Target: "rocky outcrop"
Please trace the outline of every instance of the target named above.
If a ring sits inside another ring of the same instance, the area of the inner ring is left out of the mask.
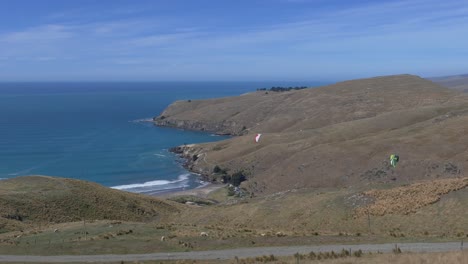
[[[164,114],[153,119],[154,123],[159,126],[172,127],[182,129],[200,131],[205,131],[214,133],[220,135],[242,135],[246,133],[246,128],[234,121],[225,121],[221,122],[211,121],[186,120],[182,120],[164,116]]]
[[[186,144],[184,145],[178,146],[170,148],[169,151],[176,154],[180,157],[184,159],[182,166],[186,169],[194,173],[199,174],[202,180],[207,181],[211,181],[211,175],[212,169],[209,165],[204,162],[204,156],[203,149],[193,144]]]

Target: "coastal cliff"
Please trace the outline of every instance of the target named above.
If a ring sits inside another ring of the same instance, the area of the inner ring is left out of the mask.
[[[468,136],[461,132],[468,130],[468,95],[442,87],[432,82],[413,75],[396,75],[348,81],[318,88],[278,93],[265,91],[259,91],[235,97],[204,100],[178,101],[171,105],[154,120],[157,125],[235,135],[236,137],[219,142],[186,146],[183,152],[188,161],[187,168],[205,175],[211,175],[216,166],[228,174],[241,171],[248,178],[241,186],[256,194],[308,187],[318,188],[327,187],[365,186],[376,184],[401,184],[423,179],[458,177],[467,165]],[[389,166],[388,155],[398,153],[402,159],[396,169]],[[254,143],[255,133],[263,133],[260,142]]]

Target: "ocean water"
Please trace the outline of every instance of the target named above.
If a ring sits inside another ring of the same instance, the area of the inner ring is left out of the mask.
[[[276,86],[314,85],[318,83],[213,82],[97,83],[0,83],[0,180],[26,175],[45,175],[74,178],[96,182],[106,186],[128,191],[152,194],[165,191],[195,188],[204,184],[197,176],[185,170],[176,155],[168,152],[168,148],[186,143],[195,143],[221,140],[227,137],[213,135],[209,133],[188,131],[176,129],[156,127],[152,123],[139,121],[158,115],[174,100],[189,100],[239,95],[243,93],[254,91],[258,88]]]

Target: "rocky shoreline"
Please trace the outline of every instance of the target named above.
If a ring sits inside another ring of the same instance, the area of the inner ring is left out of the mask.
[[[170,148],[169,151],[177,155],[185,161],[181,165],[187,170],[193,173],[200,175],[201,180],[208,182],[212,182],[210,178],[211,174],[209,169],[205,167],[198,166],[198,160],[202,155],[199,150],[195,149],[193,144],[187,144]]]

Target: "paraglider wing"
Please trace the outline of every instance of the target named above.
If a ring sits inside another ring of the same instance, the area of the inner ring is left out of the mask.
[[[258,143],[262,134],[257,134],[255,138],[255,142]]]
[[[396,167],[396,165],[399,160],[399,156],[394,154],[393,153],[390,157],[390,164],[394,167]]]

